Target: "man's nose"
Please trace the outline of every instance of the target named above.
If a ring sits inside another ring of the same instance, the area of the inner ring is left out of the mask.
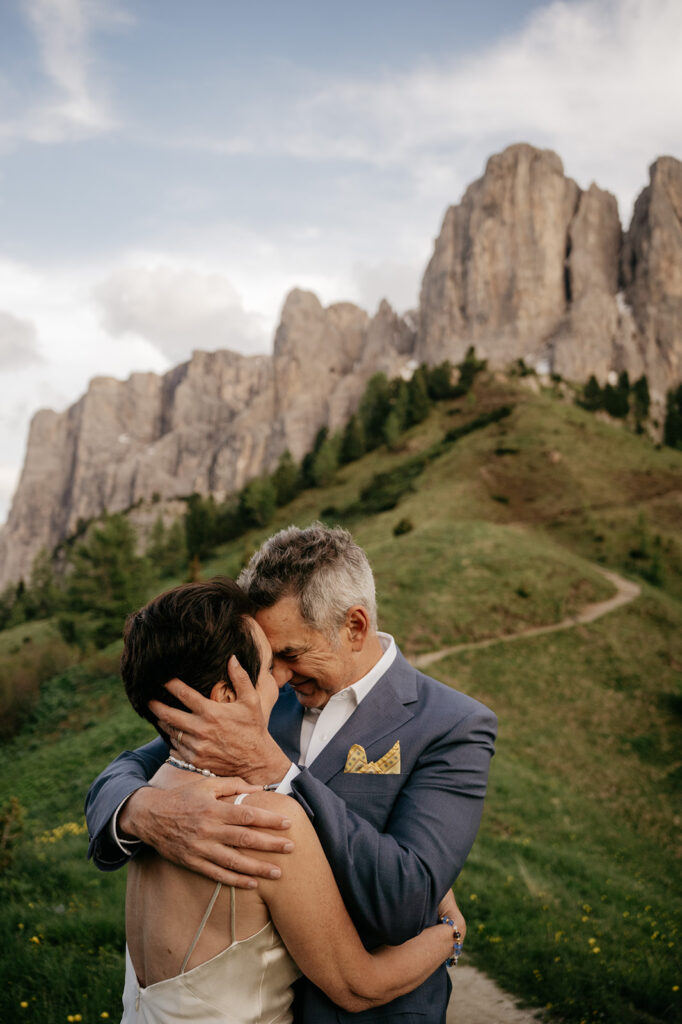
[[[284,662],[276,658],[274,660],[272,673],[278,686],[280,689],[290,680],[293,675],[292,669]]]

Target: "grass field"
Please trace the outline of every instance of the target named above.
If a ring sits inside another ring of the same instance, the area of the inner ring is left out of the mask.
[[[682,1019],[680,843],[682,767],[682,585],[679,518],[682,456],[597,420],[547,394],[532,395],[505,381],[491,381],[471,400],[445,404],[406,437],[402,452],[378,451],[343,469],[330,489],[303,493],[262,535],[254,533],[220,549],[202,571],[235,573],[265,532],[292,521],[307,523],[329,507],[346,508],[376,472],[384,471],[430,446],[455,424],[503,401],[515,403],[511,417],[460,440],[429,465],[395,510],[352,520],[352,530],[368,552],[377,574],[381,622],[410,654],[553,623],[612,592],[591,561],[634,575],[643,585],[639,600],[585,627],[460,653],[432,665],[429,673],[491,705],[500,717],[500,733],[481,833],[455,889],[469,922],[466,958],[532,1005],[567,1023],[654,1024]],[[86,862],[82,801],[91,778],[119,751],[150,739],[153,731],[127,707],[116,674],[116,646],[87,663],[67,668],[43,684],[39,705],[19,736],[0,745],[0,807],[13,797],[19,810],[6,816],[0,847],[2,878],[0,1021],[118,1020],[123,972],[123,872],[101,875]],[[20,627],[0,635],[0,657],[17,657],[23,646],[49,647],[55,638],[48,623],[35,623],[26,646]],[[397,538],[392,529],[400,518],[410,518],[415,529]]]

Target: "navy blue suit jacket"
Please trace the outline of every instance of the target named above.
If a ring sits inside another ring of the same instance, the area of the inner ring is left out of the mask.
[[[294,794],[310,816],[332,868],[347,908],[367,948],[404,941],[435,921],[437,905],[463,866],[479,826],[496,731],[496,717],[486,706],[416,671],[398,652],[395,661],[317,758],[293,781]],[[138,750],[120,755],[93,783],[85,803],[91,841],[89,853],[100,868],[111,871],[126,861],[108,835],[107,823],[118,805],[149,778],[168,755],[163,741],[157,740]],[[304,979],[297,994],[296,1019],[301,1024],[397,1020],[400,1024],[437,1024],[444,1021],[449,991],[447,973],[443,967],[416,990],[384,1006],[351,1015],[333,1005],[321,991]],[[299,758],[299,739],[303,710],[290,686],[285,686],[270,719],[270,732],[295,764]],[[365,748],[369,762],[377,760],[400,740],[401,770],[400,775],[344,774],[348,749],[357,742]]]

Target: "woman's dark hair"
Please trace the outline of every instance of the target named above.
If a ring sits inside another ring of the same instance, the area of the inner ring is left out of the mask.
[[[121,660],[121,673],[127,695],[135,711],[155,725],[162,737],[167,738],[147,705],[153,698],[176,708],[187,709],[163,685],[175,676],[208,698],[215,682],[224,681],[230,685],[227,669],[228,658],[234,653],[255,686],[261,667],[260,653],[253,635],[251,621],[256,609],[250,599],[234,581],[226,577],[217,577],[211,580],[181,585],[158,596],[128,617],[124,630],[124,648]]]

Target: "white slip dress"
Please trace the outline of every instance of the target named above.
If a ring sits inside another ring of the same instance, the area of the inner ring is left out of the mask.
[[[293,1017],[291,1006],[293,998],[292,985],[300,973],[271,921],[256,933],[243,940],[235,941],[235,889],[231,887],[230,895],[232,943],[219,954],[187,971],[186,966],[210,915],[221,888],[218,883],[181,967],[180,974],[145,987],[140,986],[126,945],[126,967],[121,1024],[291,1024]]]

